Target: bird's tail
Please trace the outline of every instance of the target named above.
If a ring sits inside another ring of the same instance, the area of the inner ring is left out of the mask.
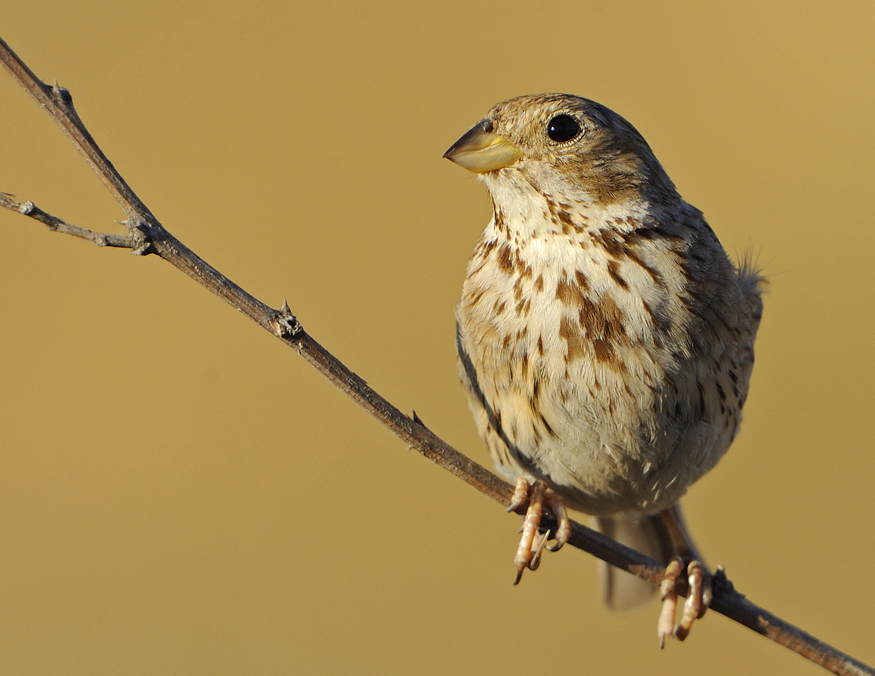
[[[593,519],[595,528],[604,535],[653,558],[666,565],[675,553],[675,547],[663,517],[659,514],[624,513],[607,517],[597,517]],[[599,579],[604,602],[609,609],[617,611],[631,610],[650,601],[656,589],[652,584],[627,572],[599,560]],[[673,509],[679,521],[683,523],[680,513],[680,506],[676,505]]]

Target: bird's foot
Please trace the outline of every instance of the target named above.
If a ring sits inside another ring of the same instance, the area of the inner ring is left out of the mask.
[[[662,607],[658,622],[658,633],[660,648],[664,648],[666,638],[672,636],[682,641],[688,636],[693,622],[703,616],[709,607],[712,597],[712,577],[698,559],[694,558],[685,565],[684,558],[674,557],[667,566],[664,578],[660,587]],[[684,590],[686,586],[686,596],[679,623],[675,623],[679,592]]]
[[[545,547],[551,551],[558,551],[567,541],[571,532],[570,521],[562,499],[556,494],[548,490],[547,485],[543,480],[536,480],[532,485],[526,478],[519,478],[507,512],[513,512],[527,505],[520,543],[514,561],[517,568],[517,573],[514,584],[518,584],[525,569],[536,570],[540,563],[541,553]],[[553,537],[555,543],[549,546],[545,545],[551,537],[550,531],[543,533],[539,531],[544,505],[552,512],[557,524],[556,532]]]

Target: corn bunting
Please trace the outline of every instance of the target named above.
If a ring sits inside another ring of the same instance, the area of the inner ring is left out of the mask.
[[[733,264],[699,210],[685,202],[641,135],[622,117],[594,101],[560,93],[516,98],[497,104],[444,155],[479,176],[492,196],[493,216],[472,255],[457,310],[457,342],[460,370],[474,418],[498,468],[517,488],[510,508],[528,507],[516,560],[518,582],[524,568],[536,568],[548,534],[538,532],[541,510],[549,507],[559,524],[552,549],[558,549],[569,536],[565,505],[592,515],[601,531],[668,564],[658,631],[661,646],[669,634],[683,639],[711,601],[710,579],[687,533],[678,502],[690,485],[718,463],[738,431],[754,359],[753,344],[761,316],[763,280],[751,266]],[[614,609],[633,607],[650,597],[650,585],[626,573],[605,567],[602,577],[605,600]],[[690,589],[679,622],[675,624],[678,585],[686,581]]]

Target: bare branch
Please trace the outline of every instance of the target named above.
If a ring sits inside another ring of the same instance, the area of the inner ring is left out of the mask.
[[[285,302],[280,310],[275,310],[254,297],[201,259],[167,231],[134,193],[99,148],[74,109],[70,93],[57,84],[50,86],[42,82],[0,38],[0,59],[13,76],[58,123],[126,213],[127,219],[124,223],[132,232],[130,237],[107,235],[69,224],[42,211],[29,202],[18,203],[8,194],[0,194],[0,206],[12,209],[46,224],[50,229],[90,240],[100,245],[132,248],[137,253],[157,255],[185,273],[294,349],[333,384],[385,425],[409,446],[489,497],[505,505],[509,503],[513,492],[512,486],[450,446],[425,427],[416,415],[409,417],[388,402],[305,332]],[[714,595],[711,608],[837,674],[858,676],[864,674],[875,676],[875,670],[824,643],[752,603],[736,590],[719,569],[714,580]],[[665,575],[662,564],[573,521],[569,544],[658,585]],[[546,517],[543,524],[548,528],[556,526]]]
[[[42,210],[29,201],[23,202],[17,202],[9,193],[0,193],[0,206],[20,213],[46,225],[49,230],[91,241],[98,246],[103,246],[133,249],[136,253],[142,246],[143,242],[137,230],[130,236],[115,235],[96,232],[80,226],[70,224]]]

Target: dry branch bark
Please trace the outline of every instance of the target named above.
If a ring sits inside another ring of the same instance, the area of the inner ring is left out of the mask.
[[[55,120],[83,156],[126,214],[124,224],[131,233],[127,236],[98,233],[66,222],[41,210],[30,202],[18,202],[9,193],[0,193],[0,205],[43,223],[51,230],[89,240],[100,246],[129,248],[138,255],[155,254],[180,270],[290,346],[334,385],[386,426],[409,446],[489,497],[505,505],[509,503],[513,487],[439,438],[414,417],[407,416],[382,397],[309,335],[294,316],[286,303],[278,311],[257,299],[204,261],[167,231],[127,184],[98,146],[75,111],[70,92],[57,84],[48,85],[40,80],[0,37],[0,60],[12,75]],[[875,670],[826,644],[749,601],[718,571],[715,577],[712,609],[837,674],[850,676],[875,675]],[[665,573],[662,564],[573,521],[569,544],[658,585]],[[544,526],[554,527],[547,516]]]

